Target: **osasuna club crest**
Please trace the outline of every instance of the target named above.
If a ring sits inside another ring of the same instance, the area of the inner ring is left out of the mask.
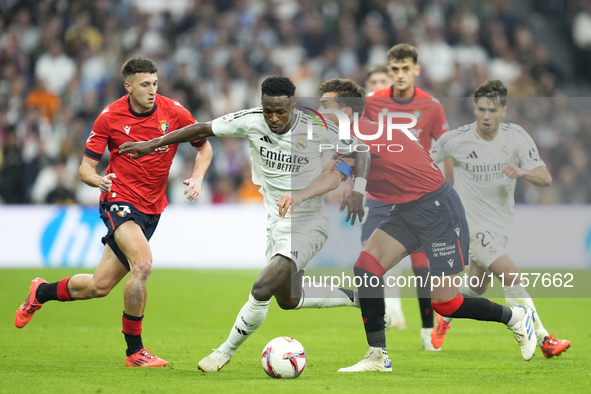
[[[417,121],[422,117],[422,113],[421,109],[414,109],[414,114],[417,120]]]
[[[160,126],[160,131],[163,133],[161,134],[166,134],[169,129],[169,125],[166,120],[161,120],[160,122],[159,120]]]

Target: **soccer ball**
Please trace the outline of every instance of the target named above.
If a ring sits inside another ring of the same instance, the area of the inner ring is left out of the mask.
[[[306,365],[307,358],[305,350],[301,343],[294,339],[289,337],[277,337],[269,342],[263,350],[261,359],[263,368],[269,377],[278,378],[296,378],[302,373]]]

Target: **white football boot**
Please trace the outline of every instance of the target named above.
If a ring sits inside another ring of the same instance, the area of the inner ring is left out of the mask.
[[[535,354],[537,342],[536,336],[534,332],[533,322],[535,321],[535,311],[531,308],[520,305],[519,306],[511,307],[512,313],[523,315],[523,317],[514,325],[508,327],[513,333],[520,347],[523,358],[527,361],[531,360]]]
[[[364,359],[352,366],[344,368],[339,369],[338,372],[370,372],[374,371],[381,372],[392,372],[392,363],[387,354],[387,350],[380,348],[371,347],[366,354]]]
[[[213,349],[214,351],[210,355],[205,357],[198,363],[198,367],[200,371],[207,372],[216,372],[220,371],[223,367],[231,361],[232,356],[228,353],[217,349]]]
[[[423,346],[423,350],[426,351],[441,351],[441,348],[435,348],[432,342],[432,339],[431,334],[433,330],[433,328],[422,328],[421,331],[421,338]]]

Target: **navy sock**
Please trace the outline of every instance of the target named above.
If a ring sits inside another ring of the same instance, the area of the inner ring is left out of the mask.
[[[422,277],[421,281],[417,281],[417,296],[419,304],[420,311],[422,323],[423,328],[434,328],[434,319],[433,308],[431,304],[430,291],[430,282],[426,279],[430,279],[429,272],[429,268],[417,268],[413,270],[415,276]],[[420,283],[423,286],[419,286]]]
[[[53,300],[58,300],[57,293],[57,289],[59,282],[55,282],[51,283],[43,283],[38,286],[36,293],[36,300],[42,304],[48,301]]]
[[[383,278],[376,275],[359,267],[355,266],[354,271],[355,276],[362,278],[362,284],[358,288],[362,316],[369,346],[384,348],[386,347],[384,314],[385,310],[384,297]]]

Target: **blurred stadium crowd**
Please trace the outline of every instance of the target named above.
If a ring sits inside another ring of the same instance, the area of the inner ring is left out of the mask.
[[[443,0],[202,0],[2,0],[0,8],[0,203],[66,203],[97,204],[98,190],[85,186],[77,179],[77,171],[91,126],[103,107],[125,94],[119,67],[131,56],[145,56],[155,60],[159,68],[159,94],[176,99],[191,111],[201,123],[233,111],[260,105],[260,83],[267,75],[286,75],[294,81],[299,97],[316,97],[319,83],[335,77],[348,77],[364,83],[368,66],[387,63],[387,50],[396,43],[407,42],[417,46],[422,70],[417,86],[442,99],[451,128],[474,121],[469,97],[477,85],[489,78],[500,78],[509,88],[510,100],[506,121],[517,121],[532,135],[555,180],[549,189],[530,188],[520,183],[516,201],[534,203],[591,203],[591,174],[588,155],[591,150],[591,98],[567,98],[568,86],[587,84],[591,75],[591,0],[538,1],[536,11],[570,29],[561,43],[577,54],[572,63],[557,62],[547,45],[536,39],[527,15],[514,9],[515,3],[508,0],[475,1]],[[261,201],[256,188],[251,184],[249,159],[245,140],[213,138],[214,158],[203,187],[202,203]],[[184,203],[182,180],[190,176],[195,151],[186,143],[178,152],[169,183],[169,202]],[[104,157],[100,166],[104,170],[107,161]]]

